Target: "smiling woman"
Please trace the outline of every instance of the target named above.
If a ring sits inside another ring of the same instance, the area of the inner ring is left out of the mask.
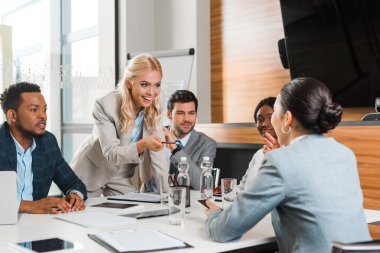
[[[267,137],[272,137],[277,140],[277,136],[271,123],[271,119],[273,112],[273,108],[276,98],[274,97],[267,97],[259,102],[256,107],[254,114],[254,120],[257,126],[257,129],[261,136],[264,136],[265,133],[271,135]],[[242,191],[244,190],[247,179],[255,177],[262,163],[264,155],[264,148],[261,148],[254,154],[249,164],[246,172],[242,178],[238,186],[238,191]],[[266,136],[262,138],[267,138]]]
[[[118,90],[112,92],[97,100],[93,114],[95,121],[94,129],[91,136],[85,140],[74,157],[71,165],[77,174],[85,183],[90,196],[106,196],[124,194],[138,190],[140,179],[143,184],[142,191],[156,191],[155,186],[150,186],[151,179],[160,177],[168,168],[162,142],[163,133],[159,126],[161,109],[160,98],[162,71],[160,63],[156,58],[146,54],[141,54],[132,59],[124,72],[124,76],[118,85]],[[155,180],[159,190],[161,181],[166,182],[165,180]]]

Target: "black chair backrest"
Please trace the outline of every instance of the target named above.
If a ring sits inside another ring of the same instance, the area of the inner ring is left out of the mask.
[[[366,115],[362,118],[362,121],[379,121],[380,119],[380,113],[370,113]]]

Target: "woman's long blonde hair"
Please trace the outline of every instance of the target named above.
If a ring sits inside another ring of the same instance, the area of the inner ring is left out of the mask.
[[[132,59],[127,66],[124,71],[124,75],[122,79],[118,84],[118,90],[121,94],[120,109],[120,120],[122,127],[122,132],[128,133],[133,130],[134,126],[135,117],[136,117],[133,104],[131,91],[128,87],[128,83],[132,79],[140,76],[144,73],[148,71],[159,71],[162,77],[162,70],[161,65],[157,58],[147,54],[139,54]],[[160,124],[161,114],[161,107],[160,96],[156,96],[156,97],[150,106],[145,109],[144,116],[144,127],[148,129],[159,128]]]

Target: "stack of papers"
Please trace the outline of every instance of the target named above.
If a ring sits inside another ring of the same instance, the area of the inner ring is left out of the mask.
[[[150,229],[145,229],[143,230],[129,230],[115,231],[103,233],[93,234],[89,234],[90,238],[96,241],[103,246],[117,252],[134,252],[138,251],[145,252],[149,251],[175,249],[179,248],[192,247],[182,241],[167,235],[156,230]]]
[[[124,217],[113,214],[98,212],[80,212],[76,213],[70,213],[58,215],[54,218],[61,220],[76,224],[81,226],[88,227],[101,227],[119,225],[134,223],[136,222],[136,218]]]
[[[120,195],[116,196],[108,197],[108,200],[113,200],[132,201],[143,202],[156,203],[160,203],[161,199],[159,194],[149,193],[139,193],[131,192],[129,193],[124,195]]]

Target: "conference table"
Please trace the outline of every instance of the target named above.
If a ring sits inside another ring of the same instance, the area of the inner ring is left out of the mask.
[[[18,224],[12,225],[0,225],[0,252],[18,252],[8,246],[8,242],[22,242],[57,237],[68,241],[79,242],[83,247],[83,249],[77,250],[66,250],[62,252],[90,252],[92,253],[111,252],[87,236],[90,234],[112,231],[134,229],[154,229],[167,234],[184,242],[192,246],[192,248],[187,248],[171,250],[166,252],[225,252],[229,251],[234,252],[275,252],[277,248],[273,229],[271,223],[270,215],[267,216],[239,239],[231,242],[223,243],[219,243],[212,240],[207,233],[205,226],[205,207],[196,201],[200,196],[199,191],[191,191],[191,206],[186,208],[185,221],[184,226],[170,225],[168,216],[162,216],[142,219],[138,219],[135,223],[92,228],[85,227],[57,219],[57,215],[41,214],[19,214]],[[148,203],[138,203],[140,205],[130,208],[122,209],[91,207],[93,205],[105,202],[121,203],[121,201],[111,201],[106,198],[91,198],[86,201],[87,208],[84,212],[105,212],[119,215],[123,214],[141,212],[149,210],[156,210],[166,208],[160,204]],[[122,202],[125,203],[136,203],[138,202]],[[141,242],[145,243],[143,237]]]

